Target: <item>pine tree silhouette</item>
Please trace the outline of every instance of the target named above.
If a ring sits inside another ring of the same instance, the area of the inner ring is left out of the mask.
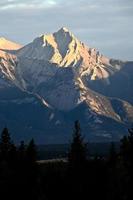
[[[128,130],[129,134],[128,136],[124,136],[122,140],[121,141],[121,156],[124,169],[124,178],[123,176],[124,181],[123,181],[125,185],[124,186],[124,190],[126,193],[126,198],[130,200],[131,199],[133,199],[132,184],[133,186],[133,128],[129,129]]]
[[[37,193],[37,182],[38,172],[37,161],[36,163],[37,157],[37,153],[36,146],[33,138],[29,143],[26,149],[26,163],[27,163],[26,167],[27,173],[26,171],[27,175],[27,182],[29,185],[29,192],[28,190],[31,199],[36,199],[38,194]]]
[[[117,154],[115,146],[116,145],[112,142],[110,147],[109,156],[109,161],[110,167],[115,167],[116,166],[117,158]]]
[[[36,146],[33,138],[29,143],[27,147],[26,153],[28,161],[32,164],[34,164],[36,161],[37,157],[37,153]]]
[[[87,152],[86,149],[86,143],[85,145],[84,140],[81,134],[81,130],[79,121],[75,121],[74,128],[73,140],[71,144],[70,151],[68,156],[68,160],[70,164],[70,165],[77,166],[83,165],[86,161],[86,155],[87,157],[86,152]]]
[[[130,171],[130,168],[132,172],[133,162],[133,128],[130,129],[128,129],[129,134],[128,136],[124,136],[122,140],[121,141],[121,153],[123,160],[125,166],[129,168]]]
[[[16,148],[15,144],[12,143],[10,147],[10,150],[8,156],[8,160],[11,167],[12,168],[17,168],[18,157],[16,156],[18,156],[17,152],[17,148]]]
[[[20,162],[25,162],[26,151],[24,141],[22,141],[21,140],[20,145],[18,149],[18,158]]]
[[[84,139],[81,134],[81,130],[79,121],[75,121],[74,125],[74,129],[73,138],[70,148],[70,151],[68,155],[68,184],[70,188],[71,198],[74,199],[80,199],[85,198],[84,190],[85,185],[84,181],[86,172],[87,161],[86,144],[84,143]]]
[[[8,159],[8,156],[11,149],[11,145],[12,145],[10,136],[9,132],[7,128],[4,128],[1,135],[0,147],[1,159],[6,160]]]

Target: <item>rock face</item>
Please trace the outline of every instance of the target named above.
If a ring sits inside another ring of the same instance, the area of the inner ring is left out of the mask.
[[[102,55],[95,49],[86,46],[81,42],[66,28],[62,28],[58,31],[49,35],[42,35],[24,47],[17,49],[13,49],[8,46],[8,50],[12,50],[14,51],[0,50],[0,107],[2,106],[2,111],[0,115],[0,122],[4,123],[12,127],[15,134],[14,138],[30,138],[32,134],[39,143],[44,138],[50,143],[67,142],[72,132],[71,130],[74,120],[79,119],[81,123],[84,134],[91,140],[97,141],[118,140],[125,132],[128,125],[133,122],[133,91],[131,87],[133,83],[133,62],[127,62],[110,59]],[[7,118],[7,114],[12,110],[8,119]],[[26,137],[22,134],[27,131]],[[8,42],[8,44],[12,44],[12,42]],[[17,119],[13,117],[17,115]],[[24,117],[19,117],[19,115]]]

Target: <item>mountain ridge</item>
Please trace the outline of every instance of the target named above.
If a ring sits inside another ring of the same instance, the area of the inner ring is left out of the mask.
[[[3,50],[17,50],[23,47],[21,46],[23,45],[18,44],[7,39],[3,37],[0,37],[0,49]]]

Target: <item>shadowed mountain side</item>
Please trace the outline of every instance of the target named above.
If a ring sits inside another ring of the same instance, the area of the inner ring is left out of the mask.
[[[94,80],[88,81],[87,77],[84,79],[82,80],[86,83],[84,84],[89,86],[88,87],[92,88],[91,89],[103,94],[103,95],[111,97],[116,97],[122,99],[131,103],[132,105],[133,103],[133,88],[132,90],[133,82],[133,62],[125,62],[125,64],[123,64],[123,66],[120,70],[113,74],[109,77],[109,84],[105,84],[106,80],[104,82],[104,79]]]
[[[83,135],[85,135],[86,139],[90,141],[113,141],[111,140],[117,141],[125,134],[127,129],[127,125],[119,121],[117,121],[108,117],[102,116],[91,112],[86,104],[87,103],[83,103],[74,109],[68,112],[59,111],[47,108],[40,104],[36,98],[29,98],[23,100],[17,102],[13,101],[9,103],[8,101],[0,102],[0,129],[2,129],[5,125],[9,127],[11,131],[13,138],[17,142],[24,138],[27,142],[33,136],[38,144],[51,143],[51,144],[58,143],[62,143],[69,142],[71,137],[72,131],[73,123],[77,118],[81,121]]]

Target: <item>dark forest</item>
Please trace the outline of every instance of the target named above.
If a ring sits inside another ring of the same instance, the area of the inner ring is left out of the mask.
[[[109,151],[106,156],[100,155],[89,156],[89,144],[87,144],[82,136],[79,122],[75,121],[73,133],[73,137],[66,160],[59,160],[52,162],[38,162],[38,150],[33,139],[27,145],[22,140],[19,145],[15,145],[12,140],[8,129],[4,128],[1,134],[0,145],[0,195],[2,200],[10,199],[29,200],[51,200],[55,199],[62,200],[66,200],[70,199],[77,200],[89,199],[91,200],[95,199],[110,200],[129,200],[133,199],[133,193],[132,189],[133,183],[133,130],[132,128],[128,130],[128,135],[123,137],[120,142],[120,149],[116,151],[115,143],[111,142]]]

